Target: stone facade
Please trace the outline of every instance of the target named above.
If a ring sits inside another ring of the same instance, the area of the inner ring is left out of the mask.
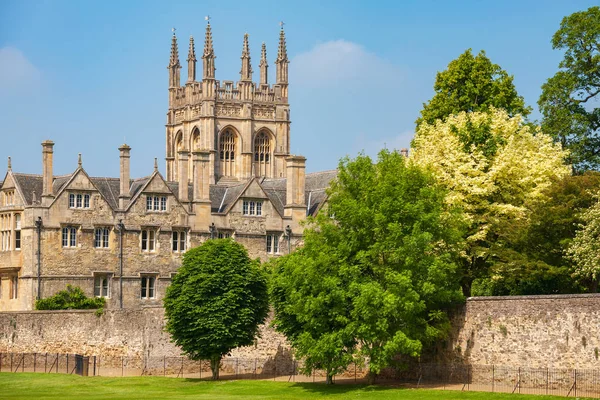
[[[173,34],[169,72],[169,106],[166,129],[166,179],[159,173],[156,163],[150,176],[134,179],[130,178],[130,160],[132,149],[126,144],[120,146],[120,174],[118,178],[89,176],[83,167],[81,156],[74,173],[57,177],[53,173],[54,142],[48,140],[42,143],[42,175],[23,174],[12,170],[9,158],[8,170],[0,186],[0,311],[32,310],[37,298],[45,298],[72,284],[79,286],[90,296],[106,296],[108,309],[122,308],[133,309],[161,304],[165,289],[181,264],[184,251],[212,238],[231,237],[244,245],[252,258],[266,259],[287,253],[302,243],[302,220],[320,210],[326,198],[326,190],[337,171],[305,174],[305,157],[290,155],[290,125],[288,95],[288,63],[285,34],[281,29],[276,65],[276,84],[268,85],[266,50],[263,45],[259,84],[252,83],[248,36],[243,41],[241,78],[237,85],[215,80],[215,58],[210,23],[206,28],[202,81],[196,81],[196,59],[193,39],[190,40],[187,83],[181,87],[177,39]]]

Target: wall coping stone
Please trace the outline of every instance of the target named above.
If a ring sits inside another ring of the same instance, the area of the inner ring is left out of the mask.
[[[483,296],[471,297],[467,298],[467,302],[488,301],[496,301],[519,300],[546,300],[550,299],[559,300],[565,300],[577,298],[600,298],[600,293],[589,293],[587,294],[573,294],[551,295],[530,295],[508,296]]]

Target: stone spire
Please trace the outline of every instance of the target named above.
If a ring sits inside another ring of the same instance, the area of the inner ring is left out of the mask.
[[[215,67],[214,60],[216,57],[214,54],[210,21],[210,17],[206,16],[207,23],[205,37],[204,50],[202,58],[203,60],[203,79],[215,79]]]
[[[266,46],[264,42],[262,43],[261,54],[261,58],[259,66],[260,68],[260,85],[264,85],[268,84],[268,64],[266,50]]]
[[[277,75],[276,79],[278,84],[281,83],[288,83],[288,66],[289,62],[287,54],[286,41],[284,29],[283,27],[284,23],[282,21],[280,24],[281,26],[279,42],[278,53],[275,63],[277,67]]]
[[[241,58],[242,62],[242,68],[240,72],[242,81],[252,81],[252,73],[250,53],[249,46],[249,42],[248,40],[249,36],[247,32],[244,36],[242,54]]]
[[[175,28],[173,28],[173,34],[172,39],[170,59],[168,67],[169,71],[169,87],[180,87],[180,72],[181,66],[179,62],[177,39],[175,33]]]
[[[188,83],[193,82],[196,80],[196,62],[197,60],[195,54],[195,49],[193,36],[190,36],[188,56],[187,60],[188,62]]]

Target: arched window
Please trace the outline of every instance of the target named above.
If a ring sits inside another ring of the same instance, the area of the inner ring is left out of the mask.
[[[258,176],[270,176],[271,145],[271,139],[269,133],[262,131],[257,133],[254,140],[254,153],[255,171]]]
[[[173,172],[173,180],[176,181],[178,180],[179,172],[179,151],[183,149],[183,134],[180,130],[176,135],[175,144]]]
[[[235,133],[231,130],[227,128],[221,136],[220,145],[220,159],[222,168],[221,169],[221,175],[226,176],[234,176],[235,172],[234,167],[236,148],[236,137]]]
[[[200,141],[200,132],[198,128],[194,128],[193,132],[192,133],[191,149],[195,150],[199,150],[201,146]]]

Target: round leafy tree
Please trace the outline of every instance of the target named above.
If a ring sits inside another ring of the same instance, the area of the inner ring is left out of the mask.
[[[218,378],[221,358],[233,349],[240,346],[252,345],[258,332],[258,326],[265,321],[268,311],[268,297],[266,276],[258,261],[251,261],[244,246],[229,239],[209,240],[200,246],[185,253],[182,265],[167,290],[164,302],[167,321],[166,330],[172,335],[172,341],[178,345],[188,357],[194,360],[210,359],[213,380]]]

